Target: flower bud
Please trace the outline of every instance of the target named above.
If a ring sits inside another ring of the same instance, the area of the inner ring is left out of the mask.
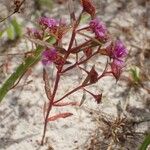
[[[81,5],[82,3],[83,9],[84,11],[91,15],[92,18],[96,17],[95,16],[96,10],[94,5],[92,1],[93,0],[81,0]]]

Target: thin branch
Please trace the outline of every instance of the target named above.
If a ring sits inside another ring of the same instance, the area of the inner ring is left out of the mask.
[[[11,13],[6,17],[1,20],[0,19],[0,23],[6,20],[16,13],[19,12],[19,11],[21,7],[25,1],[26,0],[22,0],[22,1],[19,5],[15,5],[16,7],[12,13]]]

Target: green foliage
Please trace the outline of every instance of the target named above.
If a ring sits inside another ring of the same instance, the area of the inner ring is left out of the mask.
[[[15,35],[17,38],[22,36],[22,27],[18,22],[15,17],[11,22],[12,25],[14,29]]]
[[[150,134],[147,136],[146,136],[140,148],[138,149],[141,150],[147,150],[147,149],[150,144]]]
[[[15,32],[13,27],[11,23],[8,28],[6,30],[8,38],[8,39],[13,40],[15,39]]]
[[[4,97],[13,86],[16,82],[16,81],[22,77],[26,71],[40,60],[41,52],[42,52],[42,48],[40,46],[39,49],[38,47],[34,53],[34,56],[27,57],[21,65],[19,65],[15,72],[7,79],[0,89],[0,102],[2,101]]]
[[[47,41],[47,42],[52,44],[56,43],[56,38],[53,36],[52,36],[48,38]]]
[[[130,72],[131,77],[134,83],[138,84],[140,80],[140,69],[139,68],[135,66],[136,67],[134,67],[129,70]]]
[[[22,28],[21,23],[20,25],[15,17],[14,19],[12,19],[8,26],[7,27],[7,28],[2,31],[0,31],[0,37],[2,37],[4,33],[7,33],[7,36],[9,40],[15,40],[16,38],[20,38],[22,35]]]

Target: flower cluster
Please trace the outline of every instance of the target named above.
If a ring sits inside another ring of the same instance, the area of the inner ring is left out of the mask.
[[[52,63],[53,63],[57,66],[62,65],[65,61],[63,57],[58,53],[54,47],[50,48],[47,48],[43,51],[42,56],[42,62],[43,66],[46,66]]]
[[[125,46],[121,40],[116,40],[118,41],[112,42],[111,46],[107,47],[106,50],[106,55],[108,55],[111,59],[112,61],[110,65],[111,65],[113,75],[118,79],[120,76],[122,69],[125,65],[124,64],[124,59],[127,55],[127,50]],[[89,22],[89,27],[94,34],[95,32],[95,38],[97,38],[99,40],[104,40],[104,38],[106,43],[107,41],[107,33],[108,33],[107,29],[105,25],[102,21],[97,18],[94,19]],[[54,62],[55,64],[59,64],[61,63],[56,63],[56,57],[57,58],[57,62],[61,60],[60,59],[64,61],[62,57],[61,56],[58,60],[58,53],[57,53],[55,48],[50,49],[46,48],[42,55],[42,63],[44,66],[49,64],[52,62]],[[39,24],[47,28],[51,29],[55,27],[62,26],[60,25],[65,26],[64,22],[62,25],[61,20],[59,22],[54,19],[45,17],[42,17],[39,22]],[[61,39],[63,30],[62,29],[58,31],[57,32],[59,38],[57,39]],[[31,31],[38,37],[40,37],[40,35],[38,31],[36,29],[35,31]],[[54,31],[53,33],[55,33]]]
[[[34,28],[27,28],[27,34],[31,37],[35,38],[36,39],[42,39],[42,32],[41,32],[38,30]]]
[[[92,20],[91,20],[89,24],[90,28],[95,34],[97,38],[102,39],[106,38],[107,30],[107,29],[105,25],[102,21],[97,18],[96,18]]]
[[[123,60],[127,55],[127,50],[125,46],[121,40],[117,40],[115,43],[114,48],[112,53],[112,57],[116,63],[116,64],[121,65],[122,65],[123,61]]]
[[[127,55],[127,50],[125,46],[121,40],[116,40],[115,42],[111,42],[111,43],[106,49],[106,55],[108,55],[112,61],[110,65],[111,65],[112,72],[113,74],[116,78],[117,79],[119,78],[123,67],[125,66],[125,62],[124,59]],[[96,18],[92,20],[91,20],[89,24],[89,27],[94,34],[95,34],[95,38],[99,40],[107,42],[108,41],[107,32],[108,34],[107,29],[105,25],[102,21],[97,18]]]
[[[56,57],[57,57],[57,53],[55,48],[47,48],[45,49],[47,50],[43,51],[42,56],[42,64],[45,66],[55,61]]]
[[[52,18],[45,17],[41,17],[39,20],[39,24],[45,27],[46,28],[53,28],[58,26],[58,21]]]
[[[125,66],[125,62],[124,60],[127,55],[127,50],[125,46],[121,40],[117,40],[114,44],[114,45],[111,50],[110,56],[113,60],[111,64],[112,72],[113,74],[116,78],[117,79],[119,78],[123,67]]]

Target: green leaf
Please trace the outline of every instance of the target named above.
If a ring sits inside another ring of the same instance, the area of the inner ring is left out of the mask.
[[[56,42],[56,38],[53,36],[52,36],[46,40],[48,43],[55,44]]]
[[[34,53],[34,56],[27,57],[21,65],[19,65],[15,72],[7,79],[0,89],[0,102],[2,101],[4,97],[8,92],[11,88],[16,82],[26,71],[40,60],[42,49],[41,47],[38,47]]]
[[[139,83],[140,79],[140,69],[139,68],[135,66],[136,67],[134,67],[130,69],[130,73],[132,78],[135,83]]]
[[[150,134],[147,136],[146,136],[140,148],[138,149],[141,150],[147,150],[147,149],[150,144]]]
[[[8,28],[6,29],[7,35],[10,40],[14,40],[15,38],[15,34],[14,27],[10,24]]]
[[[14,31],[16,35],[16,37],[21,37],[22,35],[22,27],[21,26],[17,21],[15,17],[11,22],[12,25],[14,29]]]

